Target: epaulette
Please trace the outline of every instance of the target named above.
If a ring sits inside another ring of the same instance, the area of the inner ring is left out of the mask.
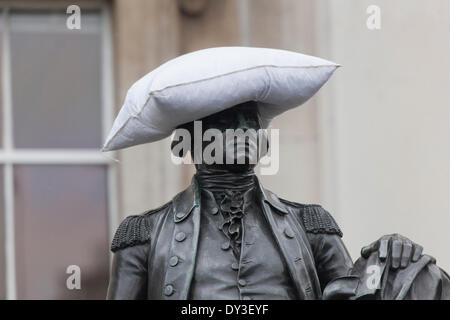
[[[133,215],[127,217],[119,226],[114,236],[111,246],[111,251],[116,253],[116,251],[127,247],[145,243],[150,240],[150,227],[145,215]]]
[[[336,234],[341,237],[344,235],[333,218],[328,212],[319,205],[308,205],[301,208],[301,215],[306,232],[319,234],[317,233]]]
[[[148,216],[153,213],[160,211],[166,207],[170,203],[167,203],[159,208],[147,211],[142,214],[138,215],[132,215],[125,218],[119,226],[114,236],[113,240],[111,244],[111,251],[115,252],[121,249],[128,247],[146,243],[150,241],[150,230],[151,232]]]

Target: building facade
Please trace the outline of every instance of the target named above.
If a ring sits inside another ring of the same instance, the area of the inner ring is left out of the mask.
[[[450,37],[450,3],[445,0],[428,2],[417,0],[336,1],[330,0],[189,0],[40,1],[0,1],[0,127],[0,298],[19,299],[41,298],[84,299],[104,298],[106,291],[110,260],[109,243],[118,224],[123,218],[161,205],[188,186],[194,171],[192,166],[175,166],[170,159],[169,139],[104,155],[99,150],[130,85],[160,64],[181,54],[208,47],[238,45],[280,48],[319,56],[343,65],[315,97],[302,106],[277,118],[272,126],[280,129],[280,169],[276,176],[261,176],[262,184],[284,198],[301,203],[320,203],[332,213],[344,232],[344,240],[355,260],[361,247],[388,233],[400,233],[423,245],[426,252],[436,257],[440,266],[450,271],[450,258],[446,246],[450,239],[446,230],[450,224],[450,132],[448,123],[450,99],[447,88],[450,81]],[[68,19],[77,11],[70,5],[77,5],[80,10],[80,29],[68,27]],[[371,28],[370,19],[378,19],[379,25]]]

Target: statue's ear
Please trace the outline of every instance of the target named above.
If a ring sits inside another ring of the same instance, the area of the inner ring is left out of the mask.
[[[183,128],[177,128],[174,135],[173,136],[171,143],[171,151],[172,153],[175,157],[184,158],[191,149],[191,136],[189,131]]]

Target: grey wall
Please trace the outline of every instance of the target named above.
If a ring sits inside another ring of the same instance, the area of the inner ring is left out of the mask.
[[[376,1],[354,0],[278,0],[211,0],[203,14],[196,17],[181,16],[175,1],[145,0],[118,0],[113,3],[117,102],[121,103],[128,87],[141,76],[166,60],[185,52],[218,45],[247,45],[283,48],[320,56],[343,65],[316,97],[301,107],[282,115],[273,123],[273,127],[280,128],[280,170],[277,176],[262,176],[264,185],[286,199],[306,203],[321,203],[336,217],[344,232],[344,240],[355,259],[361,247],[387,233],[401,233],[425,246],[425,252],[435,256],[441,266],[450,271],[449,237],[450,215],[450,97],[449,93],[450,69],[450,2],[443,0],[424,1],[418,0]],[[176,167],[170,162],[169,143],[165,141],[119,151],[121,217],[161,205],[187,186],[193,173],[192,167]],[[381,30],[371,31],[366,28],[366,8],[373,3],[381,8]]]
[[[439,265],[450,271],[450,252],[447,246],[450,242],[450,61],[450,2],[445,0],[422,1],[418,0],[378,1],[351,0],[347,1],[319,0],[317,4],[316,17],[321,22],[317,25],[318,53],[343,65],[320,96],[320,118],[322,166],[322,200],[337,217],[344,230],[345,240],[354,258],[358,255],[360,247],[383,234],[397,232],[405,235],[423,245],[426,252],[436,257]],[[373,3],[381,8],[381,30],[370,31],[366,26],[366,8]]]

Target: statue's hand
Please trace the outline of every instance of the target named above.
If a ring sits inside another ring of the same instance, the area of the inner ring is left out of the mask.
[[[413,242],[404,236],[397,234],[390,235],[385,235],[378,240],[367,246],[362,248],[361,255],[364,258],[368,258],[372,252],[378,251],[379,257],[381,261],[387,260],[389,253],[391,257],[391,268],[394,269],[407,267],[411,261],[415,262],[419,260],[422,254],[423,247]]]

